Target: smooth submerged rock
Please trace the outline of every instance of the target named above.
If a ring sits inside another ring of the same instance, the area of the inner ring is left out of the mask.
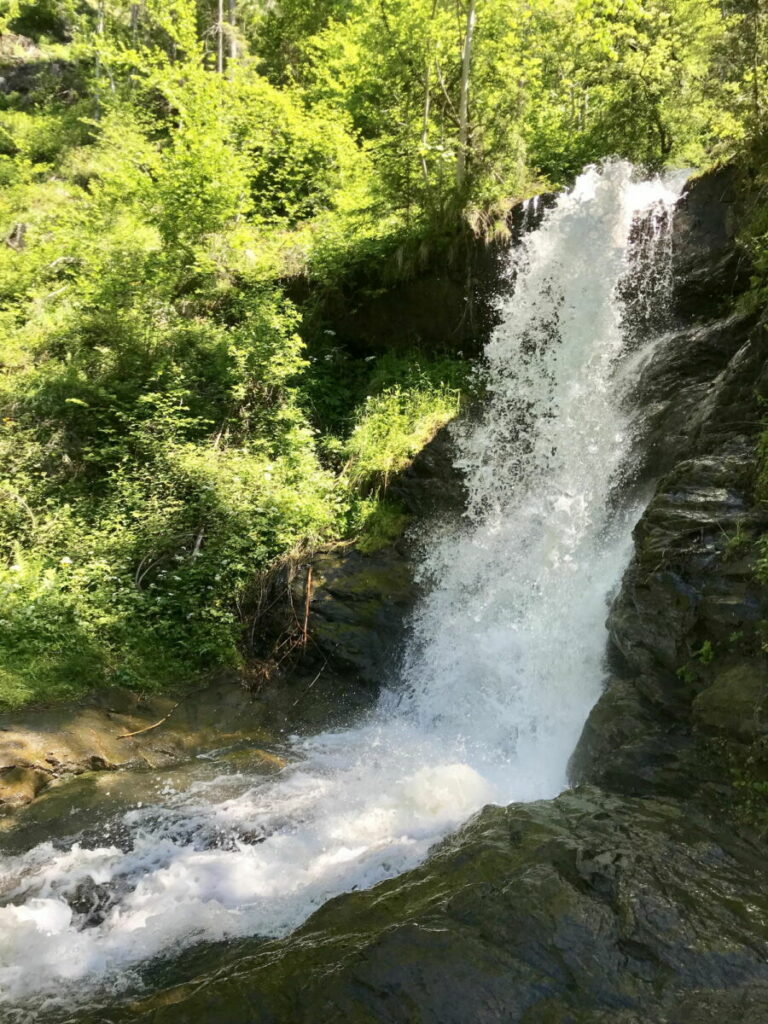
[[[50,783],[51,773],[25,765],[11,765],[0,769],[0,814],[9,813],[29,803]]]
[[[242,748],[250,758],[254,750],[260,750],[265,763],[281,763],[278,749],[287,729],[296,729],[298,723],[326,722],[343,716],[344,683],[329,675],[308,691],[311,680],[301,673],[263,698],[247,690],[236,678],[172,696],[149,696],[118,688],[97,692],[85,701],[44,709],[30,709],[0,716],[0,832],[17,827],[11,815],[71,777],[91,773],[115,773],[118,769],[161,770],[193,761],[205,751]]]

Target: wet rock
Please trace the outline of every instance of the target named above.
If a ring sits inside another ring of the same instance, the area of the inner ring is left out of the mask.
[[[104,921],[116,900],[115,890],[108,885],[95,882],[91,877],[87,877],[78,884],[74,892],[67,901],[72,910],[81,918],[81,927],[96,927]]]
[[[735,171],[725,170],[695,181],[675,223],[678,316],[695,323],[661,340],[641,374],[640,395],[651,411],[645,439],[649,449],[646,467],[664,473],[635,531],[635,553],[607,621],[621,668],[621,681],[611,680],[589,719],[572,761],[573,779],[596,782],[623,792],[663,793],[687,801],[719,794],[721,807],[729,804],[730,769],[708,738],[718,736],[747,745],[764,734],[762,706],[768,681],[768,661],[763,650],[763,624],[768,618],[768,590],[758,577],[756,539],[768,530],[768,508],[755,493],[758,438],[763,426],[768,360],[766,329],[756,316],[730,312],[735,294],[745,283],[744,259],[736,243],[740,202]]]
[[[420,524],[453,515],[465,506],[466,497],[463,478],[453,463],[454,449],[450,426],[443,429],[390,484],[386,497],[398,502],[411,516],[409,529],[404,537],[369,554],[349,544],[318,552],[312,561],[312,589],[309,623],[313,650],[336,669],[350,673],[368,687],[379,687],[397,667],[398,653],[402,648],[409,613],[417,600],[419,591],[414,574],[416,539]],[[300,579],[294,591],[294,606],[300,606],[304,596],[305,579]]]
[[[391,545],[369,556],[347,546],[320,554],[313,561],[315,588],[311,604],[310,627],[312,640],[323,656],[333,663],[356,673],[365,682],[377,687],[392,666],[402,639],[405,620],[415,600],[416,590],[409,561],[400,548]]]
[[[647,473],[657,477],[668,472],[687,456],[709,453],[720,445],[743,442],[753,437],[760,424],[761,414],[755,403],[755,384],[762,370],[765,352],[762,336],[763,330],[752,315],[736,315],[662,338],[642,374],[638,385],[637,400],[643,411],[642,435],[640,460]]]
[[[486,808],[456,836],[443,843],[424,866],[367,891],[339,897],[320,909],[291,940],[269,943],[237,964],[101,1020],[157,1024],[184,1019],[200,1024],[254,1024],[285,1020],[303,1024],[337,1021],[442,1024],[604,1022],[678,1022],[715,1020],[718,1013],[736,1011],[757,1021],[768,1006],[768,900],[764,860],[759,850],[706,819],[687,813],[672,801],[616,797],[587,787],[549,802]]]
[[[467,496],[463,476],[454,464],[455,450],[452,435],[452,427],[450,425],[437,433],[407,468],[402,471],[392,482],[388,490],[388,497],[400,502],[407,511],[414,516],[426,519],[437,516],[454,514],[466,507]]]
[[[692,710],[693,721],[701,727],[729,734],[739,739],[752,740],[768,732],[768,671],[764,661],[743,661],[717,672],[711,684],[696,697]]]
[[[165,767],[195,758],[201,751],[252,742],[274,743],[278,717],[271,708],[266,709],[247,692],[237,679],[178,696],[147,696],[116,688],[94,693],[88,700],[45,710],[28,710],[0,715],[0,809],[14,810],[34,800],[48,785],[71,774],[115,772],[120,767]],[[299,694],[288,687],[287,698],[292,705]]]
[[[7,814],[31,803],[39,793],[47,787],[51,780],[51,773],[27,764],[5,766],[0,768],[0,814]]]
[[[729,679],[732,705],[728,712],[721,701],[724,731],[745,736],[753,732],[754,678],[768,676],[768,664],[760,651],[761,624],[768,618],[768,593],[756,575],[755,552],[748,539],[768,529],[763,506],[754,499],[755,441],[738,438],[708,455],[682,461],[660,484],[635,531],[636,553],[607,619],[611,638],[628,676],[619,692],[613,683],[591,716],[573,763],[580,766],[577,778],[604,783],[621,778],[621,791],[637,792],[639,784],[629,778],[654,780],[660,792],[670,792],[669,764],[677,764],[677,795],[691,795],[690,774],[697,780],[704,770],[679,760],[683,749],[688,754],[695,725],[714,726],[715,705],[726,684],[720,682],[708,697],[702,693],[738,643],[756,650],[751,678],[743,671]],[[747,716],[742,726],[735,724],[739,707]],[[592,749],[600,749],[590,769],[586,767]],[[739,682],[746,688],[739,696]]]
[[[694,750],[693,737],[671,716],[663,717],[633,681],[613,677],[607,682],[603,693],[590,715],[569,765],[569,775],[574,784],[590,780],[610,790],[635,795],[661,794],[672,795],[680,791],[682,769]]]
[[[727,165],[692,180],[677,209],[674,238],[676,273],[676,302],[679,313],[690,319],[714,316],[729,305],[734,297],[748,286],[750,269],[748,259],[737,243],[744,199],[743,184],[739,170],[735,165]]]

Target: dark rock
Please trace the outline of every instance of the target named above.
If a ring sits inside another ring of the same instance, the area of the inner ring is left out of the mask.
[[[337,1021],[441,1024],[605,1022],[702,1022],[731,1011],[756,1022],[768,1007],[768,893],[762,852],[711,821],[685,812],[675,802],[618,797],[586,788],[548,802],[486,808],[457,835],[443,843],[424,866],[372,889],[337,898],[318,911],[289,941],[269,943],[234,967],[153,998],[108,1020],[163,1024],[184,1020],[202,1024],[254,1024],[281,1021],[309,1024]]]
[[[376,686],[382,683],[384,675],[390,670],[402,637],[406,617],[414,602],[416,590],[409,562],[398,546],[389,545],[374,554],[363,554],[352,547],[343,546],[318,554],[313,561],[315,587],[312,599],[309,623],[313,643],[328,661],[354,672],[363,682]]]
[[[713,317],[729,305],[733,297],[745,289],[749,282],[749,261],[736,242],[742,212],[743,192],[739,169],[734,165],[727,165],[694,179],[689,185],[679,205],[676,217],[674,240],[676,271],[676,305],[680,314],[688,319]]]
[[[455,513],[466,506],[466,492],[463,477],[454,464],[455,453],[450,425],[438,433],[417,456],[410,465],[394,478],[388,489],[388,497],[400,502],[409,513],[425,519],[436,516]]]
[[[634,682],[612,677],[607,683],[601,697],[590,715],[577,748],[569,763],[569,774],[575,784],[588,778],[609,790],[636,795],[655,793],[672,794],[679,790],[681,765],[693,746],[692,736],[671,715],[664,719]]]
[[[313,650],[336,668],[350,672],[367,686],[380,687],[396,666],[399,652],[402,648],[408,615],[418,597],[418,587],[414,579],[415,537],[420,523],[438,517],[452,515],[464,507],[466,497],[462,476],[453,464],[453,445],[449,426],[443,429],[389,485],[387,497],[398,502],[412,517],[408,535],[369,554],[349,544],[321,551],[312,559],[313,581],[309,622]],[[303,596],[300,586],[294,594],[294,603],[301,602]]]
[[[752,740],[768,732],[768,673],[764,661],[740,661],[716,672],[710,685],[697,696],[693,704],[692,713],[694,722],[701,727],[729,734],[739,739]]]
[[[466,356],[479,354],[499,318],[497,299],[500,287],[504,287],[510,241],[535,228],[556,199],[555,193],[540,195],[535,203],[517,203],[508,212],[503,230],[496,234],[475,233],[465,224],[450,241],[444,239],[434,247],[424,239],[408,270],[399,266],[405,253],[401,250],[372,270],[370,260],[364,275],[352,272],[342,286],[331,292],[324,288],[316,295],[308,279],[294,279],[285,283],[292,299],[306,306],[310,333],[322,325],[332,325],[335,338],[345,350],[359,356],[417,348],[435,352],[458,352]]]
[[[741,202],[735,170],[726,169],[696,180],[688,192],[674,226],[679,317],[699,322],[662,339],[643,371],[639,389],[649,414],[645,438],[648,448],[646,469],[664,473],[635,532],[635,553],[608,618],[611,639],[620,655],[623,679],[611,681],[589,720],[571,764],[575,779],[597,782],[621,791],[672,794],[686,801],[729,789],[729,766],[719,759],[706,735],[720,735],[741,743],[755,742],[763,733],[763,705],[768,677],[768,662],[762,649],[762,625],[768,617],[768,591],[757,575],[754,540],[768,529],[768,508],[755,494],[758,435],[762,429],[768,346],[765,327],[754,315],[727,313],[736,292],[745,285],[743,260],[736,243]]]

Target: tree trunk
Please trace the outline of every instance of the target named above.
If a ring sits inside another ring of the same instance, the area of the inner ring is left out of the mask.
[[[218,73],[222,74],[224,69],[224,0],[218,0],[217,29],[217,63],[216,65]]]
[[[459,116],[459,144],[456,167],[456,181],[459,188],[463,186],[466,175],[467,155],[469,131],[469,85],[471,64],[472,46],[476,20],[476,0],[469,0],[466,27],[462,51],[462,69],[460,91]]]
[[[753,65],[752,69],[753,87],[753,102],[756,125],[762,125],[762,112],[763,104],[761,90],[761,81],[764,64],[762,39],[763,33],[762,18],[761,14],[762,0],[755,0],[754,7],[753,30]]]
[[[236,25],[236,0],[228,0],[229,47],[229,57],[231,61],[235,61],[238,56],[238,49],[237,38],[235,29]]]
[[[101,107],[100,84],[102,76],[102,64],[100,50],[100,42],[97,46],[95,58],[95,74],[96,88],[94,96],[95,100],[95,121],[101,120]],[[105,30],[105,13],[103,0],[100,0],[97,9],[96,33],[100,40],[103,38]]]
[[[429,170],[426,156],[429,136],[429,124],[431,101],[430,78],[430,70],[428,61],[425,66],[424,81],[424,87],[425,93],[423,115],[421,139],[421,164],[425,185],[429,186]]]
[[[137,44],[140,7],[139,3],[132,3],[130,11],[130,18],[131,38],[133,47],[135,48]]]

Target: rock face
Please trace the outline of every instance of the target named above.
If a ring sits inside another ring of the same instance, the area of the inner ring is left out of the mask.
[[[341,546],[319,554],[313,559],[314,587],[309,621],[310,635],[317,650],[327,661],[354,674],[364,683],[372,687],[381,685],[395,664],[407,615],[415,600],[416,592],[410,561],[402,541],[366,555],[350,546]]]
[[[650,408],[647,442],[648,465],[663,476],[635,532],[635,555],[609,617],[614,675],[588,722],[572,763],[574,780],[598,783],[628,793],[662,792],[684,798],[726,791],[730,769],[713,740],[724,741],[737,759],[751,756],[745,746],[762,736],[763,706],[768,698],[768,662],[762,649],[764,623],[768,617],[768,589],[757,580],[755,539],[768,529],[768,507],[756,492],[757,447],[768,389],[768,332],[758,316],[733,313],[734,296],[744,284],[745,268],[735,241],[738,205],[732,170],[728,169],[695,182],[676,221],[679,329],[653,358],[639,387]]]
[[[768,894],[760,851],[684,811],[675,802],[624,798],[587,788],[549,802],[486,809],[462,831],[437,849],[428,863],[404,877],[327,903],[290,941],[269,944],[239,962],[234,971],[165,993],[163,999],[101,1020],[167,1024],[181,1020],[202,1024],[267,1024],[272,1022],[386,1024],[508,1024],[715,1024],[722,1020],[763,1023],[768,1016]]]
[[[639,386],[647,408],[645,475],[661,476],[635,535],[636,552],[610,613],[609,677],[572,760],[575,789],[553,801],[484,810],[419,868],[367,891],[340,896],[319,910],[294,936],[209,962],[221,969],[100,1021],[189,1022],[390,1022],[396,1024],[718,1024],[725,1020],[761,1024],[768,1019],[768,875],[762,842],[740,833],[728,814],[734,795],[728,757],[756,758],[768,729],[768,680],[761,630],[768,613],[765,588],[755,580],[755,538],[768,527],[766,508],[755,494],[756,445],[767,385],[768,337],[758,318],[733,314],[733,298],[744,284],[745,268],[735,240],[739,208],[734,173],[727,169],[694,182],[676,222],[677,328],[651,361]]]
[[[463,508],[465,499],[463,481],[453,464],[453,450],[450,425],[440,432],[392,482],[387,493],[401,505],[410,518],[411,524],[403,537],[368,554],[348,544],[319,552],[312,561],[312,590],[309,608],[309,630],[311,641],[308,662],[329,665],[338,672],[345,673],[373,691],[382,685],[397,666],[398,653],[402,648],[409,613],[418,597],[418,587],[414,578],[415,551],[419,524],[435,516],[450,515]],[[305,580],[300,580],[294,594],[294,603],[303,601]]]

